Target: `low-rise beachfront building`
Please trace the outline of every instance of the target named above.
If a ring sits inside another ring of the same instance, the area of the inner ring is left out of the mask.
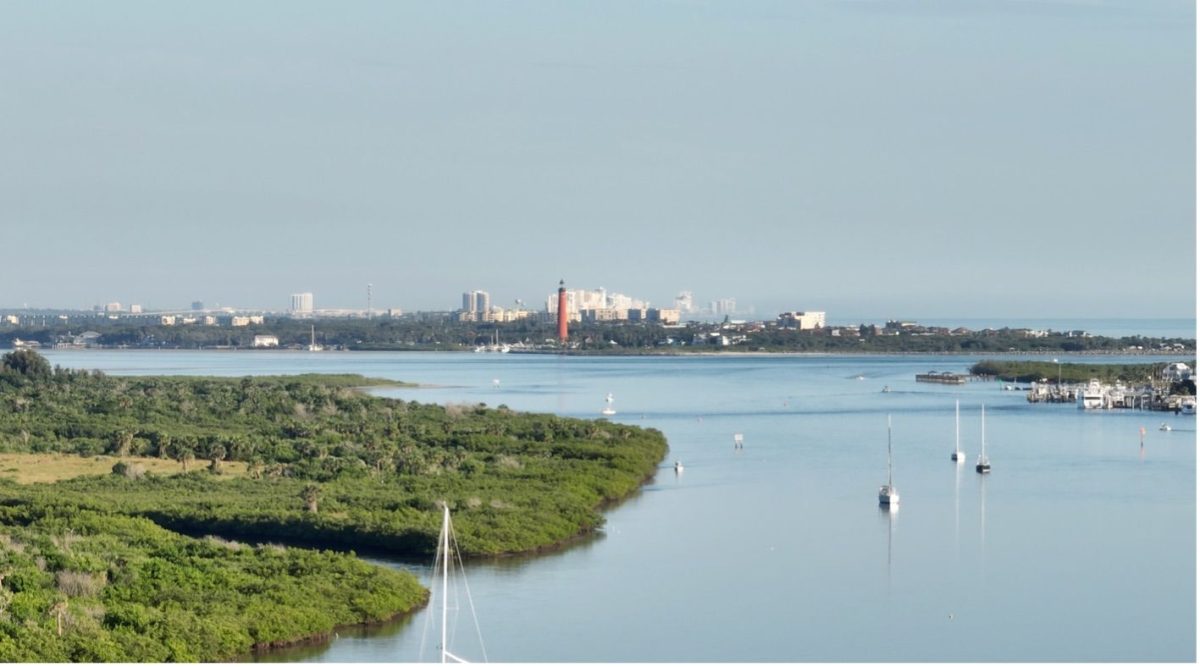
[[[254,348],[262,348],[279,347],[279,342],[278,337],[273,335],[255,335],[252,344]]]
[[[795,311],[782,313],[778,316],[777,320],[780,326],[786,328],[793,328],[801,330],[807,330],[820,329],[825,327],[826,314],[824,311]]]

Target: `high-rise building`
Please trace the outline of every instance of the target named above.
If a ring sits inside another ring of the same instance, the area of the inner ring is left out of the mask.
[[[491,307],[489,293],[481,290],[475,290],[468,292],[464,292],[462,296],[462,311],[474,314],[479,315],[489,312]]]
[[[205,309],[205,305],[203,301],[193,301],[191,304],[191,310],[196,311],[201,311]]]
[[[633,309],[645,309],[649,307],[649,302],[613,292],[609,292],[603,287],[592,290],[565,290],[565,308],[569,318],[576,321],[580,312],[595,310],[615,310],[624,312]],[[561,300],[559,294],[552,294],[547,297],[546,306],[547,312],[551,314],[557,314]]]
[[[310,292],[293,294],[291,296],[290,311],[294,314],[312,314],[313,310],[313,294]]]
[[[736,314],[736,300],[733,298],[723,298],[710,303],[710,310],[712,315],[718,316]]]
[[[675,308],[685,314],[690,313],[694,311],[694,301],[692,292],[684,290],[675,299]]]

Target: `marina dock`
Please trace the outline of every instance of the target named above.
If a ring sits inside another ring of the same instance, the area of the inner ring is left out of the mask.
[[[1197,400],[1193,396],[1170,394],[1163,387],[1150,384],[1139,386],[1129,386],[1120,382],[1110,385],[1093,380],[1087,383],[1057,385],[1049,382],[1034,382],[1026,395],[1028,403],[1076,403],[1083,409],[1132,409],[1194,414]]]

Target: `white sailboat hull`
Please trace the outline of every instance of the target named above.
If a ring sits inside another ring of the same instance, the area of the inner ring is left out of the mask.
[[[900,499],[898,492],[893,488],[885,486],[879,490],[879,504],[883,506],[898,506]]]

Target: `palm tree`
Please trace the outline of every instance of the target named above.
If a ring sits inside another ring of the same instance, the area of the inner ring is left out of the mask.
[[[307,511],[314,513],[318,513],[318,503],[321,492],[321,487],[317,484],[308,484],[303,489],[300,495],[306,504]]]
[[[50,615],[53,615],[56,619],[56,624],[57,636],[61,637],[63,633],[63,618],[68,608],[66,599],[59,599],[49,610]]]

